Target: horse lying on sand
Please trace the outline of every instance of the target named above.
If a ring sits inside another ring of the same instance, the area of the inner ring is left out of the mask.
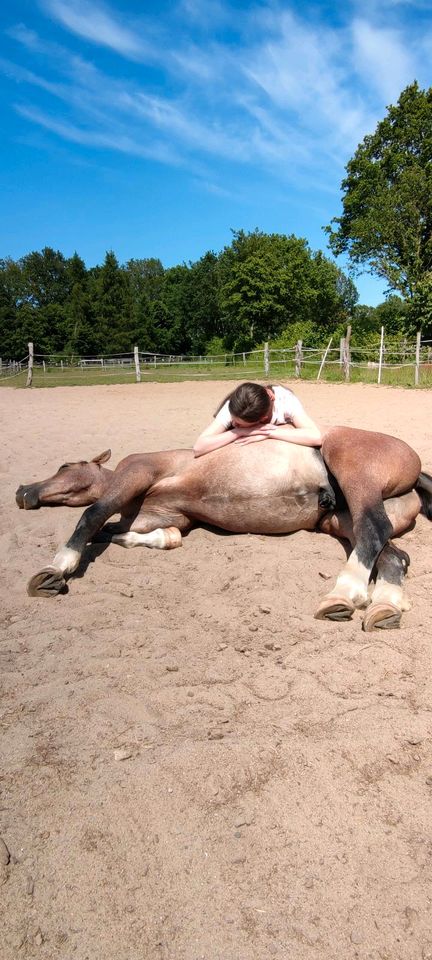
[[[87,544],[98,536],[128,547],[140,545],[168,549],[182,545],[182,534],[200,521],[236,533],[274,534],[289,533],[299,530],[317,530],[349,541],[353,549],[332,590],[322,599],[315,614],[318,619],[349,620],[356,608],[366,608],[363,623],[364,630],[399,626],[402,611],[409,608],[403,593],[403,581],[410,560],[407,554],[395,547],[389,539],[410,529],[420,511],[432,520],[432,477],[422,471],[419,457],[406,443],[390,436],[346,427],[333,427],[325,434],[321,451],[272,439],[244,445],[231,444],[196,460],[191,449],[131,455],[122,460],[113,472],[103,466],[111,455],[109,450],[89,462],[65,463],[51,479],[18,488],[16,495],[18,506],[27,509],[56,504],[87,507],[68,542],[56,554],[52,563],[30,578],[27,591],[31,596],[46,597],[58,594],[64,588],[66,579],[77,569]],[[118,512],[121,516],[119,523],[105,523]],[[375,580],[369,599],[367,589],[373,573]]]

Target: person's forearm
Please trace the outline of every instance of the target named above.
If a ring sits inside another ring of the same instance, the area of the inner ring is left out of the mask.
[[[231,429],[222,433],[211,436],[199,438],[193,448],[194,456],[199,457],[222,447],[232,442],[237,439],[237,435]]]
[[[298,428],[282,425],[276,427],[272,433],[271,438],[285,441],[300,445],[311,446],[320,446],[322,442],[322,436],[318,428],[314,429],[304,428]]]

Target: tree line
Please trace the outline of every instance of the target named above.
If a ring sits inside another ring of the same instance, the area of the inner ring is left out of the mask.
[[[135,344],[142,351],[170,354],[199,354],[249,350],[267,340],[291,346],[299,337],[310,345],[321,343],[340,327],[341,335],[357,309],[359,320],[366,333],[379,329],[380,314],[371,308],[356,307],[357,291],[353,282],[322,252],[312,252],[305,239],[256,231],[248,233],[239,230],[233,236],[232,243],[219,253],[207,252],[196,262],[165,268],[157,258],[132,259],[121,266],[112,250],[108,252],[102,265],[87,269],[78,252],[69,258],[49,247],[30,253],[18,260],[6,259],[0,261],[0,356],[4,359],[26,356],[28,342],[33,341],[36,354],[85,355],[129,353]],[[398,297],[390,312],[398,327],[403,304]]]

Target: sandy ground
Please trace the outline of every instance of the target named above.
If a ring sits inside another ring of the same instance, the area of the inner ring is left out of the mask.
[[[312,612],[345,558],[342,544],[315,533],[276,538],[219,534],[206,529],[191,531],[180,550],[170,552],[94,547],[84,576],[71,580],[69,594],[49,601],[27,598],[26,580],[46,563],[75,526],[80,511],[62,508],[24,513],[14,505],[17,484],[48,476],[66,459],[87,459],[112,446],[114,464],[126,453],[190,445],[230,385],[195,383],[0,391],[3,444],[0,527],[2,568],[0,752],[0,833],[11,856],[0,846],[0,953],[2,960],[36,957],[71,960],[341,960],[432,960],[432,832],[431,527],[423,517],[404,541],[413,561],[407,587],[413,605],[400,630],[365,636],[359,613],[348,625],[314,621]],[[432,393],[352,385],[298,384],[297,393],[320,424],[337,422],[385,430],[412,442],[431,471]]]

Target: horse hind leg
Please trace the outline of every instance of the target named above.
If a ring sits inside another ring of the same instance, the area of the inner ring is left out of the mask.
[[[366,610],[363,622],[363,631],[370,632],[376,629],[393,629],[399,627],[403,611],[410,609],[410,602],[405,596],[403,588],[405,576],[410,562],[409,555],[389,541],[381,553],[376,564],[377,576],[372,592],[370,604]]]
[[[382,629],[396,628],[400,626],[401,617],[403,612],[410,609],[410,603],[404,592],[404,581],[410,562],[408,554],[390,541],[380,555],[377,561],[377,578],[363,622],[363,629],[368,632],[377,628]],[[391,520],[394,531],[394,536],[400,536],[413,526],[422,506],[422,500],[417,491],[414,490],[403,496],[386,501],[385,508]]]
[[[350,620],[355,609],[364,607],[368,602],[368,585],[371,573],[377,558],[392,533],[392,526],[381,502],[377,502],[373,510],[362,510],[352,519],[348,513],[337,514],[323,520],[320,526],[321,530],[349,540],[353,548],[337,579],[333,588],[321,601],[315,614],[315,619]]]
[[[353,548],[351,555],[338,577],[335,586],[321,601],[315,615],[316,619],[347,620],[351,618],[356,608],[366,607],[369,602],[368,593],[368,583],[374,567],[391,536],[399,536],[408,530],[412,525],[421,508],[421,502],[417,492],[413,490],[408,493],[376,504],[375,508],[358,512],[353,521],[347,512],[323,518],[320,529],[337,537],[348,539]],[[385,555],[381,562],[381,576],[378,568],[377,594],[373,593],[371,603],[384,603],[386,575],[388,577],[388,598],[391,593],[400,613],[405,609],[400,581],[398,598],[396,595],[396,588],[399,576],[390,560],[390,551],[386,562]],[[381,615],[375,617],[368,612],[365,629],[373,629],[378,626],[378,621],[386,619],[385,610],[381,607]]]

